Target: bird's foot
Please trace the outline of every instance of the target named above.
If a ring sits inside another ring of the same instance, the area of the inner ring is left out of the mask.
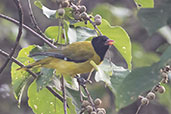
[[[86,80],[85,78],[81,77],[80,77],[76,75],[76,77],[75,77],[80,85],[83,86],[85,86],[86,83],[90,83],[91,85],[92,81],[90,80]]]

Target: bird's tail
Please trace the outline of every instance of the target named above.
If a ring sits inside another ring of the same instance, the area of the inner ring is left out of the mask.
[[[47,60],[46,60],[42,59],[44,60],[39,60],[26,66],[21,67],[15,70],[27,70],[33,68],[40,67],[46,63],[47,63]]]

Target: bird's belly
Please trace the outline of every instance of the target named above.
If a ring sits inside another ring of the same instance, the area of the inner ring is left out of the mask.
[[[57,72],[64,75],[73,75],[73,76],[77,74],[90,72],[93,67],[92,66],[90,63],[90,61],[88,61],[80,63],[68,62],[69,61],[59,60],[61,61],[56,61],[56,63],[53,62],[53,63],[50,62],[47,66],[52,68],[57,70],[55,71]],[[44,67],[46,67],[45,65]]]

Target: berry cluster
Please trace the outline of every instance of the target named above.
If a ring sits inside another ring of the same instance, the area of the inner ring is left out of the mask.
[[[70,0],[58,0],[59,5],[60,3],[60,8],[58,10],[58,15],[60,16],[64,16],[65,14],[65,9],[63,9],[68,7],[72,9],[72,13],[73,17],[76,21],[84,21],[86,22],[92,18],[92,16],[90,16],[86,13],[87,9],[86,6],[82,5],[75,4]],[[102,21],[102,17],[101,16],[97,14],[94,18],[94,25],[100,25]]]
[[[98,98],[94,100],[94,106],[92,106],[90,102],[86,100],[83,100],[81,107],[82,107],[82,112],[87,112],[89,114],[106,114],[106,110],[103,108],[99,108],[99,106],[102,102],[101,99]]]
[[[166,66],[160,70],[160,71],[162,78],[163,79],[159,82],[160,83],[155,86],[154,87],[146,96],[147,97],[141,96],[139,96],[139,99],[141,99],[141,104],[144,105],[148,105],[150,100],[151,100],[155,99],[156,95],[154,94],[157,92],[162,94],[163,93],[166,91],[165,87],[160,84],[163,83],[168,83],[168,78],[169,80],[168,75],[168,73],[171,72],[171,66],[168,65]]]

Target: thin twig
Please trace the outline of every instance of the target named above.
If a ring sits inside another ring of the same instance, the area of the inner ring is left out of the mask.
[[[95,30],[97,30],[101,37],[102,35],[101,31],[97,28],[96,24],[89,18],[88,21],[89,19],[89,21],[93,26]]]
[[[57,47],[43,37],[39,34],[36,32],[31,28],[24,24],[23,23],[23,28],[30,32],[35,36],[43,41],[51,47],[53,48],[57,48]],[[19,25],[19,22],[16,20],[12,18],[2,14],[0,14],[0,18],[2,18],[14,23],[18,25]]]
[[[62,87],[63,97],[63,102],[64,110],[64,114],[67,114],[67,108],[66,97],[65,86],[64,82],[65,84],[63,74],[62,76],[61,79],[62,77],[61,83],[62,81],[62,85],[61,89]]]
[[[23,13],[21,4],[19,0],[14,0],[15,3],[17,7],[19,16],[19,25],[18,34],[16,38],[16,41],[12,50],[10,54],[9,53],[9,57],[5,62],[0,69],[0,75],[2,72],[5,68],[9,62],[11,58],[15,52],[16,49],[18,45],[22,34],[22,30],[23,18]]]
[[[29,13],[31,20],[31,21],[33,25],[36,30],[36,32],[40,33],[39,34],[50,42],[52,42],[52,40],[50,39],[42,32],[37,23],[32,10],[31,2],[32,1],[28,0],[28,4],[29,8],[27,9],[29,9]]]
[[[49,86],[46,86],[47,89],[56,97],[62,102],[63,102],[63,97],[61,96],[54,90]],[[11,60],[20,66],[23,67],[24,65],[13,57],[11,57]],[[35,78],[36,78],[39,76],[30,70],[28,68],[26,71],[30,74]],[[0,54],[4,56],[9,58],[9,54],[4,51],[0,49]]]
[[[96,111],[95,105],[91,96],[86,86],[84,85],[81,86],[84,88],[84,89],[88,97],[88,99],[92,106],[94,111]]]
[[[141,108],[143,105],[142,103],[141,106],[140,104],[135,114],[138,114],[139,113]]]
[[[81,1],[82,0],[78,0],[77,5],[80,5]]]

